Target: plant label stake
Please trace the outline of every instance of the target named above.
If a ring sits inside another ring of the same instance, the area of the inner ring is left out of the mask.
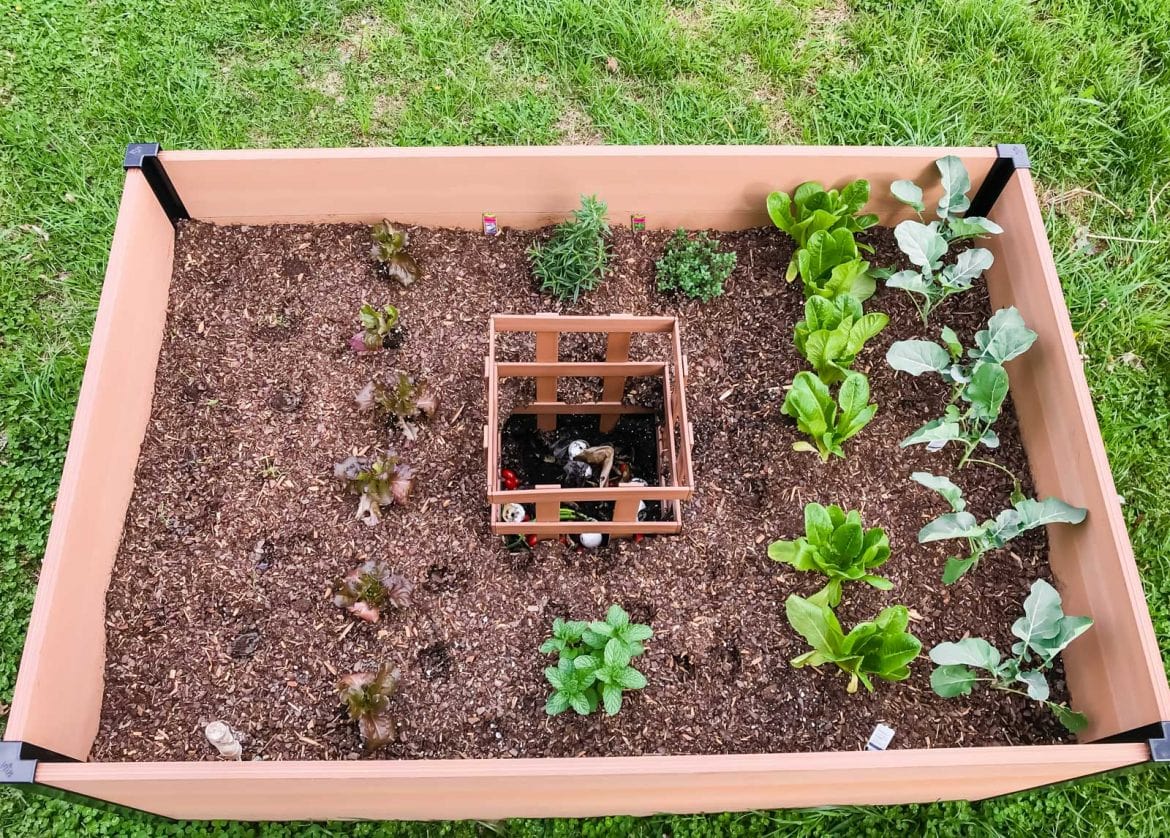
[[[488,213],[483,213],[482,216],[483,231],[486,236],[496,236],[499,232],[496,215]]]
[[[643,214],[632,214],[630,218],[631,230],[635,232],[646,231],[646,216]]]
[[[866,745],[866,750],[873,751],[883,751],[887,749],[895,734],[895,730],[880,722],[875,728],[870,737]]]

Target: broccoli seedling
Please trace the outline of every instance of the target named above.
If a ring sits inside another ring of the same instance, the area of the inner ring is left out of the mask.
[[[349,343],[350,349],[359,354],[376,352],[386,347],[392,335],[398,326],[400,317],[398,309],[392,305],[387,304],[383,309],[377,309],[365,302],[359,310],[359,318],[362,330],[351,337]]]
[[[373,458],[366,456],[350,456],[334,466],[334,477],[347,485],[352,492],[361,496],[356,517],[372,527],[381,520],[381,507],[396,504],[406,504],[414,484],[414,471],[410,466],[400,463],[393,451],[388,451],[385,456]]]
[[[378,263],[383,274],[387,277],[396,279],[403,287],[408,287],[421,277],[422,271],[416,260],[406,251],[408,240],[407,232],[394,226],[389,220],[384,220],[379,224],[373,226],[371,233],[373,243],[370,254]]]
[[[389,699],[396,690],[400,680],[400,673],[396,668],[392,670],[383,664],[376,673],[358,672],[348,674],[340,678],[337,685],[340,698],[352,720],[356,722],[364,747],[371,751],[397,740],[397,726],[390,712]]]
[[[397,423],[407,438],[412,440],[417,437],[418,430],[413,420],[421,416],[428,418],[434,415],[439,405],[438,396],[429,390],[424,382],[415,383],[405,372],[399,372],[397,382],[392,389],[377,379],[370,382],[354,397],[360,411],[373,410],[388,420]]]
[[[345,609],[355,617],[368,622],[379,622],[382,609],[391,608],[403,609],[410,606],[413,586],[406,578],[392,572],[387,564],[381,561],[369,560],[354,569],[334,585],[337,591],[333,598],[334,605]]]

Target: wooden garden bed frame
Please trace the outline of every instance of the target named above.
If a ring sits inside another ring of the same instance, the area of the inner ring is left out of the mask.
[[[388,148],[162,152],[137,145],[127,154],[127,173],[73,428],[0,757],[0,781],[70,792],[174,817],[242,819],[334,819],[345,818],[476,819],[743,810],[774,807],[973,800],[1170,758],[1170,691],[1029,171],[1017,148],[735,147]],[[768,225],[765,196],[812,179],[834,187],[859,177],[872,182],[869,210],[890,226],[913,213],[889,194],[892,180],[927,182],[926,204],[939,200],[934,161],[950,153],[966,164],[976,192],[971,209],[1006,228],[987,243],[996,260],[985,276],[993,308],[1015,305],[1039,337],[1031,351],[1009,363],[1010,391],[1037,492],[1089,509],[1082,526],[1049,528],[1050,565],[1068,613],[1091,616],[1095,626],[1062,655],[1072,706],[1090,717],[1076,744],[838,752],[573,758],[231,762],[87,762],[100,724],[105,662],[105,597],[133,489],[136,464],[149,420],[158,356],[164,333],[175,246],[174,220],[188,217],[221,224],[374,223],[387,216],[406,224],[482,229],[484,212],[493,211],[502,225],[530,229],[562,221],[578,206],[581,194],[598,194],[616,223],[637,213],[651,229],[740,229]]]
[[[501,535],[533,534],[542,539],[592,532],[613,536],[678,533],[682,530],[681,502],[693,496],[692,459],[693,429],[687,415],[685,391],[686,364],[677,318],[617,314],[606,316],[564,316],[552,313],[532,315],[493,315],[489,322],[489,351],[485,361],[487,411],[484,438],[492,532]],[[527,489],[500,489],[501,450],[500,381],[506,378],[534,378],[537,400],[512,410],[513,414],[535,414],[538,430],[555,431],[559,415],[598,415],[600,433],[610,433],[623,415],[655,413],[654,409],[623,403],[628,378],[658,378],[661,382],[663,397],[663,420],[659,426],[658,485],[585,488],[564,488],[555,483]],[[604,362],[564,362],[559,358],[562,334],[606,334]],[[498,362],[496,355],[498,333],[534,333],[536,354],[533,362]],[[602,400],[569,404],[558,399],[558,380],[567,377],[598,377],[602,379]],[[640,333],[668,334],[669,354],[660,361],[629,362],[631,336]],[[566,502],[614,502],[613,520],[590,522],[560,521],[560,508]],[[522,523],[500,521],[500,507],[506,503],[535,504],[535,520]],[[667,520],[638,523],[639,502],[664,502],[672,512]]]

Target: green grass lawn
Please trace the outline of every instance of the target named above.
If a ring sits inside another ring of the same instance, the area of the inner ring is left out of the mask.
[[[1170,652],[1170,190],[1170,5],[1166,0],[897,0],[676,0],[447,0],[443,3],[339,0],[11,0],[0,7],[0,729],[7,712],[95,311],[122,178],[120,156],[129,141],[156,140],[171,148],[459,144],[631,143],[1028,144],[1050,235],[1163,651]],[[1143,771],[982,803],[662,818],[480,824],[302,827],[296,831],[364,835],[790,835],[1152,835],[1170,832],[1170,772]],[[0,789],[0,835],[285,834],[294,827],[148,824]]]

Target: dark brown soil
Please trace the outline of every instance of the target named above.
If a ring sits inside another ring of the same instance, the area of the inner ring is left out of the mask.
[[[545,542],[521,559],[488,534],[481,462],[487,317],[493,312],[529,313],[560,308],[534,291],[524,252],[534,235],[513,230],[493,239],[462,231],[413,230],[412,250],[427,276],[408,290],[377,279],[364,226],[217,227],[185,222],[179,233],[167,326],[153,407],[108,600],[107,696],[93,757],[100,760],[214,759],[201,728],[212,719],[224,719],[245,736],[245,756],[268,759],[355,759],[361,752],[354,727],[339,712],[337,675],[387,662],[401,669],[404,678],[395,700],[402,740],[379,755],[387,758],[517,757],[846,750],[862,747],[877,722],[897,729],[892,748],[1038,743],[1065,741],[1060,726],[1041,707],[1018,697],[988,691],[944,701],[929,686],[930,662],[920,659],[901,685],[878,682],[875,694],[845,692],[845,678],[833,668],[795,670],[787,662],[806,648],[783,618],[783,601],[791,591],[810,595],[823,581],[767,560],[767,541],[801,535],[803,505],[812,500],[860,509],[866,524],[888,530],[894,557],[880,570],[896,584],[889,593],[851,586],[838,612],[846,626],[903,602],[915,615],[913,630],[927,647],[973,632],[1005,649],[1031,580],[1049,576],[1042,533],[989,556],[968,578],[945,587],[940,580],[948,545],[917,545],[917,529],[946,508],[937,495],[907,480],[915,469],[950,474],[958,454],[899,448],[896,442],[938,412],[947,398],[944,385],[894,373],[882,359],[894,339],[936,335],[947,322],[968,342],[990,312],[982,288],[942,306],[928,335],[902,292],[879,290],[870,310],[884,310],[892,317],[855,366],[869,374],[880,410],[874,423],[846,445],[849,458],[822,465],[815,456],[790,450],[801,435],[780,411],[784,388],[803,364],[792,345],[792,325],[802,316],[800,284],[786,285],[787,237],[772,228],[721,236],[740,256],[725,295],[708,305],[659,295],[652,270],[667,234],[615,231],[612,276],[571,310],[582,313],[680,314],[688,358],[697,495],[684,509],[685,530],[679,537],[623,541],[590,554]],[[542,670],[551,661],[537,652],[554,616],[589,619],[615,601],[652,626],[656,635],[639,661],[650,687],[631,696],[619,716],[547,718]],[[419,473],[414,502],[391,510],[375,529],[355,520],[356,501],[330,479],[333,463],[353,452],[387,446],[388,432],[372,417],[356,414],[352,396],[374,373],[402,369],[424,377],[443,395],[441,411],[413,442],[393,438],[404,459]],[[414,604],[377,624],[358,623],[330,603],[332,581],[367,558],[385,559],[415,585]],[[362,300],[402,309],[405,339],[400,349],[358,358],[345,347]],[[1010,484],[999,471],[974,464],[957,475],[975,514],[992,514],[1006,505]],[[993,459],[1026,474],[1025,458],[1010,409],[998,427],[1004,443]],[[897,260],[889,230],[870,231],[878,265]],[[1064,695],[1060,673],[1054,678],[1054,699]]]

